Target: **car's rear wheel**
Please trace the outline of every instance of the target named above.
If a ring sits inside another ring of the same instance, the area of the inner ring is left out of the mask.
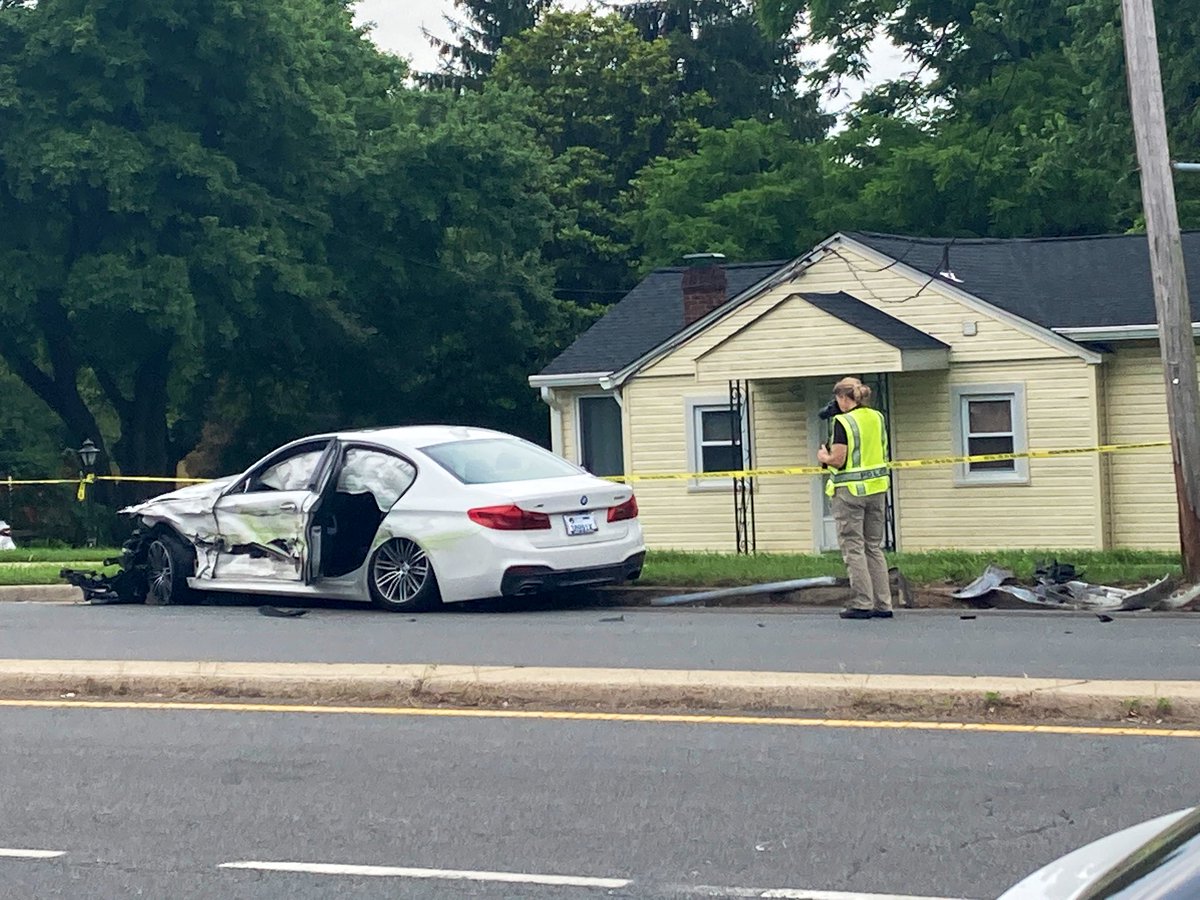
[[[148,585],[146,602],[151,605],[164,605],[194,603],[198,600],[199,594],[188,586],[187,579],[195,569],[194,553],[175,535],[162,532],[153,538],[147,548],[147,575]]]
[[[440,595],[432,566],[424,550],[412,540],[405,538],[392,538],[380,546],[372,556],[369,568],[369,586],[372,600],[377,607],[391,611],[418,611],[431,609],[440,603]]]

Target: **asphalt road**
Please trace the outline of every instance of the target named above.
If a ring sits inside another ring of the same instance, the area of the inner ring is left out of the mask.
[[[977,617],[900,611],[892,621],[841,621],[833,610],[616,610],[600,608],[511,612],[457,610],[411,617],[362,609],[315,608],[295,620],[260,616],[256,606],[145,607],[1,603],[0,608],[0,658],[39,658],[416,663],[578,666],[955,675],[978,674],[1041,677],[1192,680],[1200,677],[1200,615],[1122,617],[1105,624],[1093,615],[979,613]]]
[[[696,886],[817,889],[976,898],[993,896],[1033,868],[1099,835],[1196,801],[1194,751],[1188,740],[750,726],[284,713],[1,708],[5,765],[0,768],[0,847],[63,852],[44,861],[0,857],[0,897],[325,898],[692,897]],[[514,884],[221,869],[224,863],[247,861],[319,863],[618,879],[629,884],[615,888]]]

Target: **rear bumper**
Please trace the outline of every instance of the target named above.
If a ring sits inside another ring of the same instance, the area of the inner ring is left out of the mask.
[[[501,583],[502,596],[522,596],[568,588],[617,584],[637,579],[642,571],[645,555],[644,551],[632,555],[619,564],[575,569],[558,570],[545,566],[514,566],[505,571]]]

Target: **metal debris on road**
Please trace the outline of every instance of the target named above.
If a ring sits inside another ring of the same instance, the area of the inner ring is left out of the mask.
[[[260,606],[257,611],[262,615],[270,617],[295,618],[303,616],[309,611],[305,609],[282,609],[272,606]]]
[[[1080,579],[1078,570],[1072,565],[1055,561],[1039,566],[1035,573],[1037,583],[1030,588],[1016,583],[1013,571],[991,563],[975,581],[950,595],[955,599],[970,601],[983,601],[989,594],[1002,593],[1027,604],[1046,608],[1080,610],[1126,611],[1177,609],[1200,597],[1200,584],[1180,589],[1178,579],[1169,575],[1136,589],[1091,584]]]
[[[830,587],[845,584],[847,580],[829,576],[820,576],[811,578],[742,586],[662,597],[651,599],[651,606],[667,606],[710,601],[736,597],[781,593],[815,587]]]
[[[975,599],[986,595],[1014,577],[1014,572],[991,563],[977,579],[967,586],[951,594],[954,599]]]

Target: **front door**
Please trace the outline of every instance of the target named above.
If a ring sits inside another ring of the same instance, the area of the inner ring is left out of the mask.
[[[220,580],[256,580],[303,583],[308,579],[308,524],[321,495],[323,476],[330,468],[328,455],[336,450],[331,441],[325,439],[288,448],[266,460],[242,478],[213,507],[219,536],[213,578]]]

